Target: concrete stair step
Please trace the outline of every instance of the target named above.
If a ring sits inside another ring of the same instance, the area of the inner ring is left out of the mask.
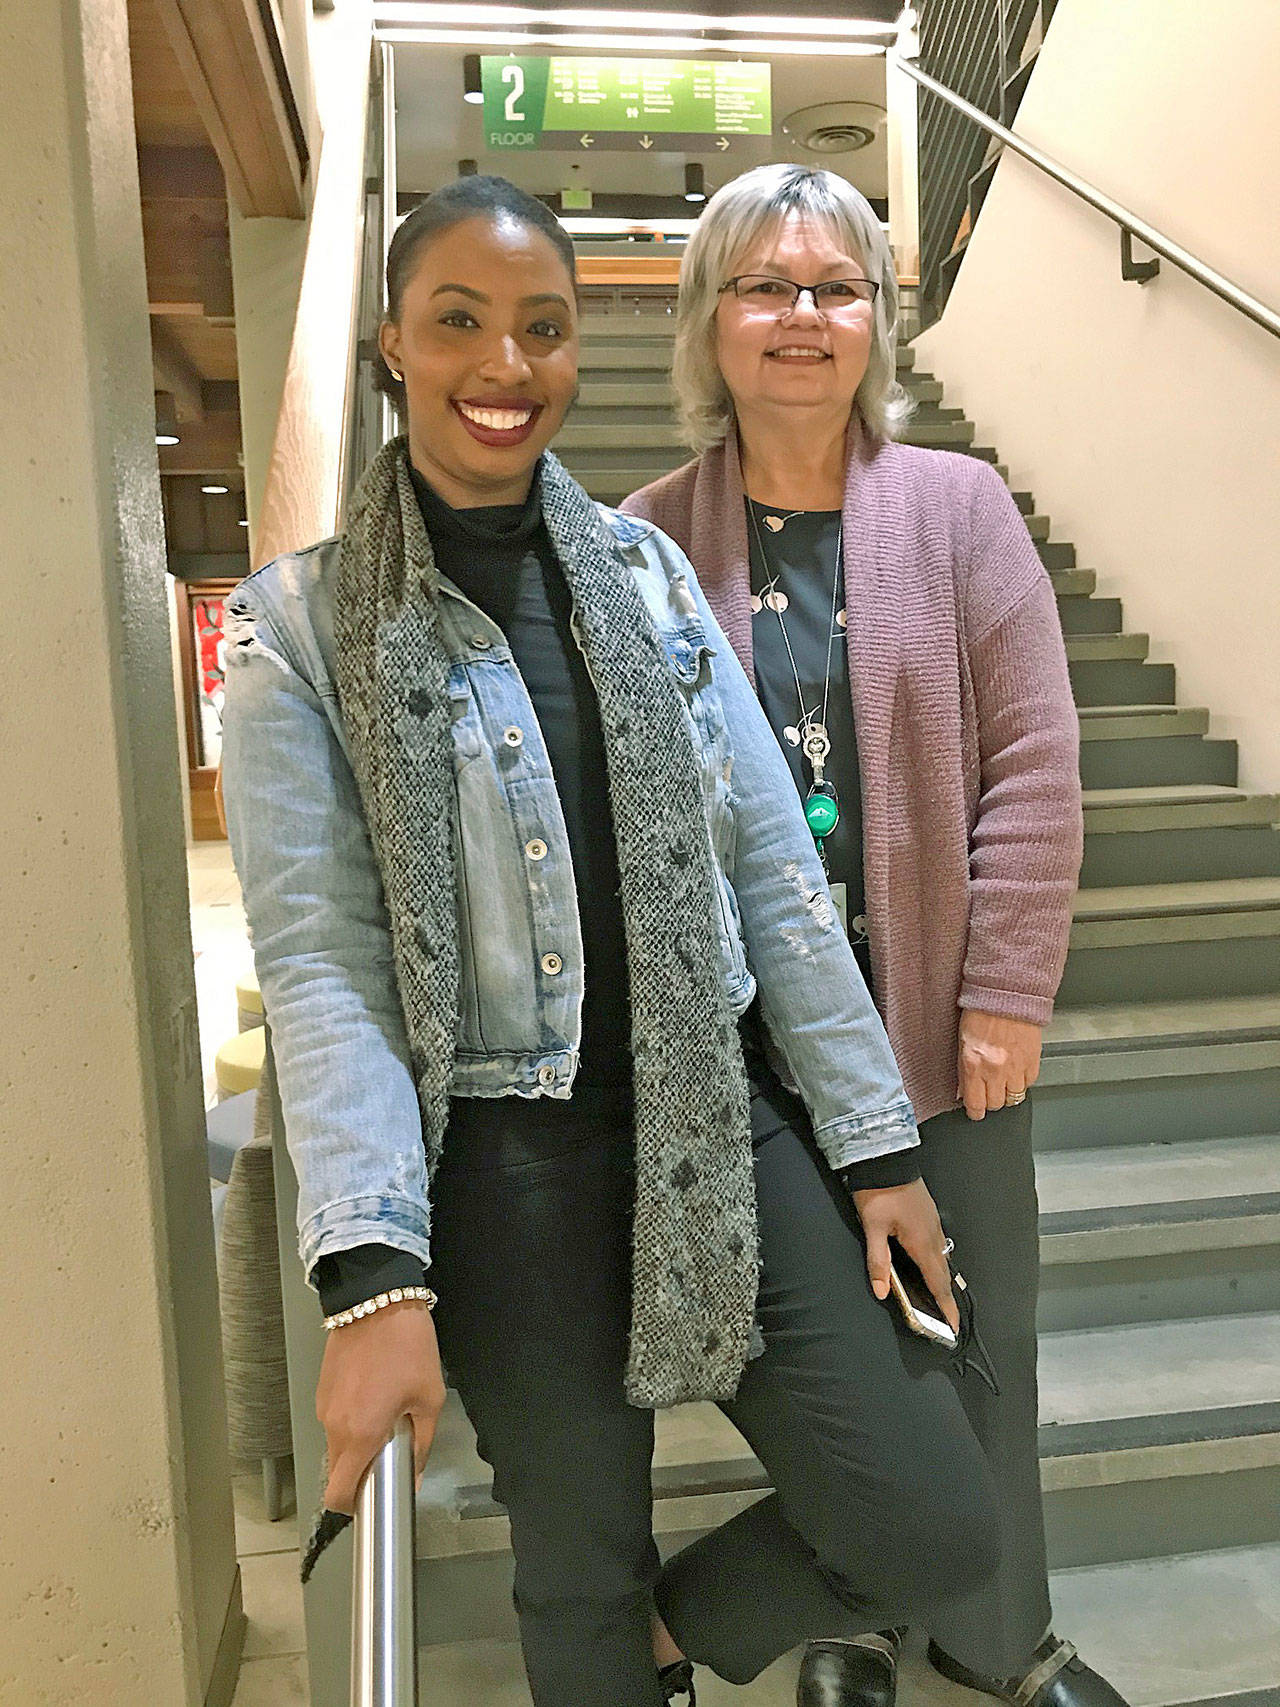
[[[972,446],[976,430],[973,424],[962,419],[954,420],[931,421],[926,418],[914,417],[907,425],[901,436],[903,442],[914,446],[953,449]]]
[[[1213,784],[1234,786],[1237,780],[1236,742],[1206,739],[1210,716],[1205,708],[1135,702],[1131,704],[1078,704],[1081,741],[1081,778],[1085,789],[1177,784]]]
[[[1280,1697],[1280,1545],[1215,1550],[1055,1571],[1050,1578],[1056,1628],[1073,1641],[1090,1664],[1117,1687],[1131,1707],[1275,1707]],[[422,1677],[431,1679],[432,1700],[442,1703],[484,1703],[486,1707],[527,1707],[528,1694],[518,1641],[490,1639],[433,1646],[422,1655]],[[695,1675],[699,1701],[707,1707],[794,1707],[802,1649],[797,1647],[745,1686],[728,1685],[703,1667]],[[911,1632],[903,1652],[898,1697],[903,1707],[981,1707],[992,1699],[947,1682],[926,1663],[923,1634]]]
[[[1176,883],[1280,876],[1280,796],[1251,795],[1239,789],[1192,785],[1181,788],[1141,788],[1085,791],[1085,856],[1081,876],[1082,888],[1092,891],[1144,882]]]
[[[584,473],[574,471],[591,498],[615,507],[627,496],[670,472],[680,464],[674,459],[660,465],[650,463],[632,468],[595,470]]]
[[[672,424],[581,423],[574,417],[557,435],[556,448],[558,453],[612,449],[637,450],[660,447],[680,447],[676,428]],[[572,460],[566,454],[563,459],[568,463]]]
[[[1132,1707],[1274,1707],[1280,1700],[1280,1544],[1210,1550],[1057,1571],[1051,1581],[1055,1627],[1070,1636],[1093,1667],[1112,1682]],[[954,1698],[924,1696],[920,1707],[975,1707],[982,1698],[956,1690]]]
[[[1058,594],[1057,602],[1059,617],[1065,636],[1069,638],[1075,635],[1120,632],[1123,625],[1123,613],[1121,601],[1117,598]]]
[[[1077,893],[1067,963],[1057,999],[1062,1008],[1128,1000],[1177,1000],[1201,997],[1280,995],[1280,876],[1267,876],[1084,888]]]
[[[1193,1078],[1234,1073],[1258,1073],[1280,1067],[1280,993],[1262,996],[1223,996],[1209,999],[1096,1003],[1057,1010],[1046,1030],[1039,1088],[1072,1087],[1098,1083],[1110,1085],[1165,1078]],[[1044,1123],[1038,1122],[1037,1143]]]
[[[1248,822],[1278,822],[1280,818],[1270,816],[1273,811],[1280,813],[1280,795],[1251,795],[1242,789],[1217,785],[1192,784],[1092,790],[1084,791],[1083,803],[1086,814],[1098,819],[1135,808],[1145,821],[1152,813],[1168,812],[1181,814],[1203,807],[1216,815],[1209,821],[1220,822],[1217,813],[1248,806],[1259,815],[1249,817]],[[1116,829],[1140,827],[1127,818],[1116,823]]]
[[[602,351],[608,352],[608,360],[614,359],[615,350],[629,352],[663,344],[669,346],[674,339],[676,318],[674,313],[652,313],[626,314],[589,312],[580,319],[579,336],[584,356],[583,366],[599,365]],[[913,370],[916,364],[915,351],[910,346],[898,345],[896,352],[896,368],[901,373]]]
[[[577,420],[583,412],[604,409],[664,408],[674,410],[675,396],[668,378],[662,370],[640,370],[623,381],[584,378],[580,386],[573,419]]]
[[[1039,1367],[1042,1484],[1047,1491],[1137,1480],[1164,1480],[1213,1471],[1215,1459],[1225,1468],[1280,1466],[1280,1311],[1201,1320],[1142,1323],[1041,1335]]]
[[[670,345],[674,338],[676,319],[674,312],[628,313],[621,314],[588,312],[580,318],[579,335],[581,346],[594,352],[601,346],[608,347],[618,344],[628,349],[660,343]]]
[[[1042,1269],[1038,1319],[1041,1332],[1237,1314],[1247,1311],[1280,1311],[1280,1144],[1271,1133],[1246,1136],[1145,1142],[1051,1150],[1037,1154]]]
[[[1075,568],[1076,552],[1074,545],[1068,542],[1044,542],[1037,542],[1037,550],[1043,564],[1049,571]]]
[[[1132,658],[1104,657],[1069,657],[1069,669],[1072,691],[1078,706],[1137,704],[1172,704],[1176,697],[1176,673],[1173,665],[1164,663],[1155,664]],[[1095,637],[1105,644],[1114,637]],[[1088,641],[1082,639],[1082,645],[1088,647]]]
[[[1077,921],[1131,921],[1257,914],[1266,920],[1280,912],[1280,877],[1258,878],[1128,885],[1081,891],[1076,898],[1073,915]]]
[[[1069,567],[1061,569],[1049,568],[1050,580],[1056,594],[1060,597],[1079,597],[1086,598],[1092,595],[1096,587],[1096,571]]]
[[[1149,655],[1150,637],[1146,634],[1108,633],[1064,636],[1068,662],[1142,661]]]
[[[1192,734],[1206,735],[1209,727],[1209,713],[1207,708],[1135,703],[1129,704],[1078,706],[1081,742],[1173,737]]]
[[[1273,1133],[1184,1143],[1155,1142],[1039,1154],[1036,1165],[1043,1260],[1053,1263],[1092,1262],[1114,1257],[1164,1254],[1176,1250],[1214,1248],[1224,1237],[1239,1245],[1280,1243],[1280,1137]]]

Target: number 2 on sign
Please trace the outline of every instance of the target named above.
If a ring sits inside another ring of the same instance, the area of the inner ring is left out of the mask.
[[[504,113],[507,121],[513,123],[525,122],[526,115],[518,109],[516,104],[520,101],[525,89],[525,80],[523,68],[514,64],[507,64],[502,69],[502,81],[514,85],[507,96],[504,105]]]

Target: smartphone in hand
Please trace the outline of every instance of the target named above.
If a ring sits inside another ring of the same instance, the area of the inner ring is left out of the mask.
[[[889,1277],[891,1293],[911,1331],[949,1350],[956,1350],[958,1336],[943,1316],[941,1308],[930,1291],[915,1263],[895,1241]]]

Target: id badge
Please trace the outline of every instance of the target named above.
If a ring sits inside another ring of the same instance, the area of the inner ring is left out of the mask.
[[[831,896],[836,912],[847,938],[854,944],[865,942],[868,938],[868,925],[865,913],[857,915],[850,921],[848,913],[848,894],[847,883],[842,881],[829,884]]]
[[[832,899],[843,930],[848,936],[848,903],[847,884],[842,881],[829,884]]]

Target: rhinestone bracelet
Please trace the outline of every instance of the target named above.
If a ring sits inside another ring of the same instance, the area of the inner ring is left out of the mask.
[[[347,1326],[391,1304],[403,1301],[425,1302],[429,1311],[433,1310],[437,1302],[437,1294],[427,1286],[409,1286],[392,1288],[350,1308],[324,1318],[323,1326],[326,1333]]]

